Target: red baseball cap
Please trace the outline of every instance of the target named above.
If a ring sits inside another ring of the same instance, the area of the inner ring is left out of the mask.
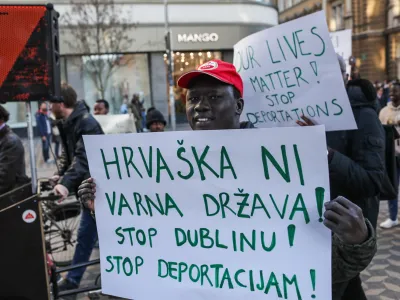
[[[202,74],[208,75],[215,78],[220,81],[231,85],[235,87],[240,93],[241,97],[243,97],[243,82],[241,78],[234,65],[220,60],[211,60],[200,66],[199,66],[197,70],[191,71],[181,76],[178,80],[178,86],[183,88],[187,88],[191,80],[197,77]]]

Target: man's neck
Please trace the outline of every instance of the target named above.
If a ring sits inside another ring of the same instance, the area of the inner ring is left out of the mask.
[[[73,110],[72,108],[66,108],[64,112],[65,112],[64,115],[64,120],[68,119],[68,117],[72,114]]]

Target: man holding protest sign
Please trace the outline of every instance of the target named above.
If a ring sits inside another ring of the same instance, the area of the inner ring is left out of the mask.
[[[303,119],[305,124],[312,123],[325,125],[327,136],[329,167],[331,190],[331,199],[344,196],[362,208],[365,217],[376,227],[379,204],[377,197],[380,193],[385,173],[384,162],[384,140],[383,129],[378,120],[374,104],[376,96],[367,81],[359,79],[359,74],[352,73],[346,92],[346,66],[342,58],[337,64],[337,56],[333,47],[327,25],[325,13],[321,11],[248,36],[237,43],[234,48],[235,54],[234,62],[244,82],[247,105],[243,116],[258,127],[280,127],[293,126]],[[345,299],[364,299],[359,278],[357,278],[358,294]]]
[[[247,129],[254,128],[250,122],[240,122],[240,117],[244,107],[242,79],[233,65],[219,60],[213,60],[201,66],[196,70],[188,73],[179,79],[178,84],[182,87],[188,89],[186,109],[188,121],[193,130],[202,130]],[[369,264],[376,250],[376,240],[374,231],[369,222],[363,219],[361,209],[344,197],[339,197],[325,204],[324,223],[334,234],[332,238],[333,244],[332,256],[333,298],[339,300],[340,296],[336,292],[336,285],[355,276]],[[78,195],[83,203],[92,209],[94,208],[93,203],[96,186],[93,179],[87,179],[79,188]]]
[[[370,220],[375,231],[379,210],[379,201],[378,196],[381,191],[385,172],[385,145],[383,128],[380,123],[375,108],[376,92],[371,82],[364,79],[346,80],[346,65],[342,57],[338,56],[341,69],[357,125],[359,130],[327,132],[327,137],[331,193],[332,198],[342,195],[349,198],[363,210],[363,215]],[[361,283],[361,279],[357,276],[346,285],[342,285],[343,300],[360,299],[366,299]],[[310,126],[314,125],[311,120],[303,116],[303,121],[297,121],[300,126]]]

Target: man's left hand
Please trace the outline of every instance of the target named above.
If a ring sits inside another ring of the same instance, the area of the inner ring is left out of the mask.
[[[308,118],[303,115],[301,117],[302,120],[297,120],[296,122],[298,125],[303,127],[308,126],[315,126],[314,122],[312,121]]]
[[[325,219],[323,224],[339,237],[344,243],[353,245],[356,244],[361,244],[368,239],[368,230],[361,208],[347,199],[341,196],[325,204],[326,210],[324,214]]]
[[[60,201],[62,201],[68,197],[69,193],[68,189],[64,186],[60,184],[57,184],[54,188],[54,192],[58,195],[62,196],[61,197]]]

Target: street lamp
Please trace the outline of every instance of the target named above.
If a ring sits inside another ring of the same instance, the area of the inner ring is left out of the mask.
[[[172,130],[175,131],[176,129],[175,102],[174,93],[174,81],[173,76],[174,66],[173,53],[171,43],[171,33],[169,28],[168,7],[168,0],[164,0],[165,22],[165,31],[166,31],[165,35],[166,49],[168,65],[168,71],[169,93],[170,116],[170,122]]]

